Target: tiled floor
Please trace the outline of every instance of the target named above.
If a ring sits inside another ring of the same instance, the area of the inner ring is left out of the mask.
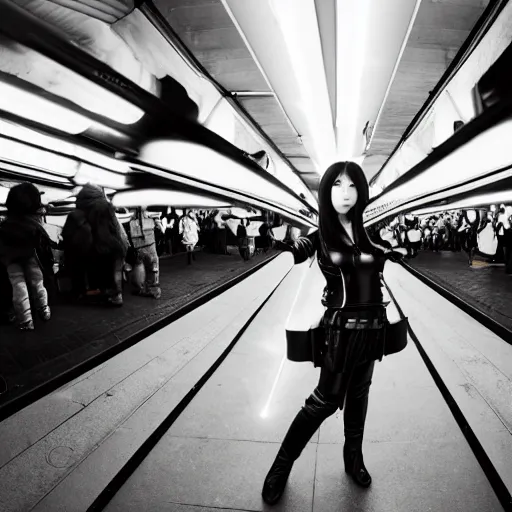
[[[453,291],[463,299],[490,316],[496,321],[509,329],[512,329],[512,315],[509,308],[512,303],[512,276],[505,274],[504,265],[488,265],[481,258],[475,261],[472,268],[468,266],[466,254],[462,252],[456,253],[445,251],[434,253],[430,251],[420,251],[418,257],[407,261],[407,263],[441,285]]]
[[[11,326],[0,325],[0,375],[7,383],[8,390],[0,396],[0,405],[12,399],[114,345],[121,343],[135,332],[161,319],[210,290],[235,277],[277,252],[273,251],[256,256],[248,262],[243,261],[235,248],[231,248],[231,255],[227,256],[204,253],[197,253],[195,262],[189,267],[186,263],[186,254],[179,254],[174,257],[161,260],[161,276],[162,298],[158,300],[132,296],[127,288],[124,297],[124,307],[117,309],[71,304],[60,301],[52,306],[53,318],[46,324],[37,323],[35,332],[22,332]]]
[[[319,370],[306,363],[285,362],[279,373],[285,350],[284,326],[293,298],[284,283],[273,296],[221,366],[105,509],[110,512],[149,511],[203,512],[213,510],[271,510],[262,501],[260,496],[262,484],[289,424],[315,385]],[[327,420],[308,445],[295,465],[281,502],[273,510],[328,512],[337,510],[375,512],[495,512],[502,508],[420,357],[411,341],[404,351],[377,364],[372,385],[364,448],[365,460],[374,481],[369,490],[358,489],[342,470],[343,424],[340,412]]]

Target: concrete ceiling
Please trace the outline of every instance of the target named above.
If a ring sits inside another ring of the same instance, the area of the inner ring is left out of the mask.
[[[487,5],[490,0],[422,0],[418,12],[379,121],[375,129],[367,156],[371,162],[381,161],[389,156],[398,143],[402,135],[437,83],[452,61],[456,54]]]
[[[405,130],[447,68],[490,0],[318,0],[156,0],[152,1],[173,30],[212,77],[233,95],[283,155],[314,194],[317,189],[321,175],[328,165],[337,160],[351,159],[362,162],[368,180],[378,172],[394,149]],[[112,42],[111,22],[120,19],[115,25],[119,28],[135,5],[132,0],[111,0],[105,5],[94,0],[72,0],[72,10],[62,9],[70,0],[15,0],[22,6],[63,29],[71,39],[152,92],[161,66],[165,65],[177,71],[176,62],[156,50],[149,33],[140,26],[127,26],[121,37],[129,41],[133,30],[139,30],[139,36],[147,39],[149,56],[126,46],[120,50]],[[53,73],[52,69],[40,70],[31,77],[50,83]],[[146,72],[141,62],[152,63],[151,73]]]
[[[308,125],[314,125],[311,111],[295,109],[300,101],[291,102],[275,79],[268,59],[259,49],[264,41],[282,30],[283,39],[290,39],[290,20],[297,22],[298,5],[286,0],[246,0],[242,3],[229,0],[154,0],[155,5],[184,43],[207,70],[226,90],[238,94],[239,101],[281,151],[313,191],[317,190],[320,176],[331,156],[320,163],[322,154],[319,139],[325,139],[329,129],[335,134],[337,149],[336,159],[347,158],[347,151],[355,158],[364,159],[363,167],[369,180],[380,169],[397,144],[405,130],[447,68],[490,0],[385,0],[362,0],[352,4],[338,0],[302,0],[301,8],[311,3],[315,13],[309,21],[321,44],[320,58],[324,76],[325,90],[317,90],[319,99],[328,98],[330,126],[308,133]],[[350,28],[352,21],[344,19],[344,14],[355,18],[365,15],[366,33],[358,39],[360,30],[354,29],[353,50],[362,45],[360,62],[349,64],[350,51],[339,47],[340,34]],[[350,118],[340,104],[347,97],[349,107],[353,94],[358,95],[357,110]],[[281,61],[283,71],[287,76],[297,57],[288,47],[289,62]],[[267,23],[257,23],[257,9],[266,12]],[[368,139],[362,132],[366,125],[372,137],[367,153],[365,149]],[[267,50],[279,59],[281,48],[275,45]],[[349,82],[356,82],[357,91],[346,89]],[[249,29],[251,15],[256,20]],[[304,63],[310,64],[305,54]],[[346,138],[354,141],[347,145]]]
[[[154,3],[169,24],[197,59],[206,69],[214,79],[228,91],[236,94],[239,101],[242,105],[284,155],[307,180],[308,172],[314,172],[307,153],[297,132],[291,123],[246,44],[241,34],[220,0],[155,0]]]

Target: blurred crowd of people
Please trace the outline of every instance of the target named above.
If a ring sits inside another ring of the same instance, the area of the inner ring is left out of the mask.
[[[252,220],[234,215],[229,211],[184,209],[179,211],[173,207],[116,209],[107,198],[102,188],[91,184],[84,185],[76,197],[75,207],[69,212],[57,237],[50,237],[45,219],[48,213],[43,205],[38,188],[29,182],[11,187],[7,197],[5,218],[0,218],[0,320],[16,323],[21,330],[34,330],[34,313],[46,322],[51,319],[50,300],[56,294],[68,294],[76,299],[116,306],[123,306],[123,285],[128,282],[134,295],[156,299],[161,298],[160,277],[160,258],[186,251],[188,265],[195,261],[197,248],[209,253],[229,255],[228,246],[238,246],[241,256],[247,260],[259,249],[266,250],[271,247],[273,238],[271,216],[268,211],[261,215],[253,215],[253,225],[258,229],[256,237],[248,235]]]
[[[407,258],[415,258],[420,250],[426,250],[434,252],[445,251],[466,252],[468,256],[468,265],[472,266],[476,252],[483,255],[489,263],[505,264],[505,270],[506,274],[512,274],[512,207],[503,204],[498,206],[493,205],[488,208],[447,211],[439,212],[434,215],[417,216],[413,215],[402,215],[389,222],[382,222],[371,229],[372,236],[376,242],[389,247],[399,246],[407,249]]]

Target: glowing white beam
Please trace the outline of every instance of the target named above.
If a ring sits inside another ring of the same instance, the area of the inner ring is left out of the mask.
[[[357,125],[359,109],[361,101],[361,92],[363,71],[365,63],[365,54],[368,35],[368,28],[370,8],[370,0],[338,0],[336,13],[337,31],[337,107],[336,123],[338,159],[351,159],[361,154],[361,146],[363,138],[362,132]]]
[[[64,107],[51,102],[46,99],[42,96],[18,88],[6,82],[0,80],[0,109],[28,120],[34,121],[71,134],[78,134],[86,130],[93,124],[91,120]]]
[[[231,206],[225,201],[219,201],[206,196],[179,191],[155,189],[145,189],[139,190],[122,191],[115,194],[112,203],[117,207],[126,207],[143,206],[162,205],[186,207],[218,208]]]
[[[512,200],[512,190],[509,189],[496,192],[489,193],[471,197],[440,206],[423,208],[413,212],[416,215],[425,215],[438,212],[483,207],[491,206],[491,211],[494,204],[510,203]]]
[[[214,151],[208,147],[188,142],[172,140],[159,140],[148,143],[141,147],[139,157],[141,163],[145,162],[163,169],[168,169],[187,177],[201,180],[205,183],[248,194],[252,197],[269,200],[297,212],[305,207],[303,203],[284,190],[268,181],[264,177],[249,170],[242,165],[221,154]]]
[[[512,163],[512,155],[506,143],[512,139],[512,120],[507,120],[477,136],[441,160],[426,171],[408,182],[403,184],[392,190],[374,203],[375,207],[387,201],[402,200],[456,185],[464,181],[482,176],[488,173],[509,167]],[[469,184],[468,189],[475,185]]]
[[[319,172],[323,172],[327,166],[334,158],[335,139],[326,77],[315,5],[313,0],[271,0],[271,6],[280,24],[294,72],[302,101],[303,111],[311,127],[311,135],[307,133],[301,134],[303,140],[310,137],[320,153],[317,159],[320,166]]]

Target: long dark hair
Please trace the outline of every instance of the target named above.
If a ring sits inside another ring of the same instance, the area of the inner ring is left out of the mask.
[[[359,165],[353,162],[338,162],[331,165],[326,171],[321,180],[318,193],[319,203],[319,223],[320,235],[328,250],[339,251],[351,250],[353,246],[346,231],[340,223],[338,215],[332,203],[331,190],[337,178],[342,174],[346,174],[353,182],[356,188],[358,196],[356,203],[346,215],[352,224],[355,245],[363,252],[374,254],[379,248],[371,242],[363,225],[363,212],[369,200],[369,186],[363,171]]]

